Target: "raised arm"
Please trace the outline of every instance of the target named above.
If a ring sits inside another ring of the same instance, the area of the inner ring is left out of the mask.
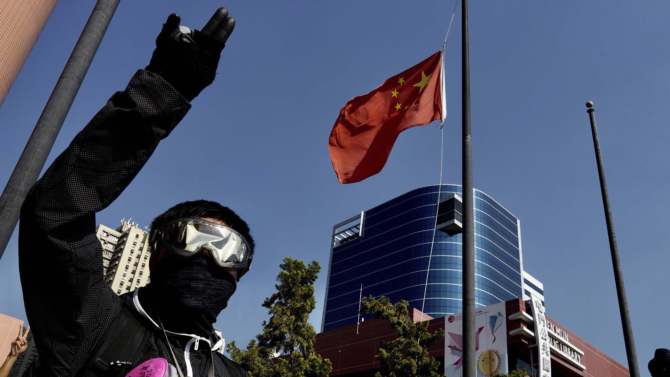
[[[136,73],[125,90],[115,94],[55,161],[31,190],[22,208],[19,239],[20,269],[26,310],[40,354],[40,364],[49,370],[40,372],[45,375],[72,375],[81,366],[118,310],[118,299],[104,283],[102,271],[102,251],[95,234],[95,213],[105,208],[115,200],[137,174],[156,148],[160,140],[168,135],[190,108],[189,101],[214,80],[220,53],[234,23],[224,10],[219,10],[202,31],[179,32],[179,17],[171,14],[157,39],[157,47],[147,68]]]

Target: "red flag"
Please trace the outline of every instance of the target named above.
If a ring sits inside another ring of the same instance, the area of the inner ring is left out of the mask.
[[[329,137],[329,154],[335,171],[340,183],[351,183],[360,181],[379,172],[385,164],[395,141],[399,133],[409,128],[427,124],[435,120],[444,119],[446,113],[441,52],[437,52],[420,63],[388,79],[379,87],[367,94],[353,98],[342,108]]]

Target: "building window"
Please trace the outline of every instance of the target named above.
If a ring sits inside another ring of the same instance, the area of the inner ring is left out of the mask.
[[[333,236],[332,243],[333,247],[337,247],[345,243],[347,243],[363,237],[365,212],[361,212],[360,216],[356,216],[336,225],[333,231]]]
[[[440,202],[438,211],[437,228],[438,229],[451,235],[463,232],[462,231],[462,215],[463,211],[462,198],[456,194],[450,194],[446,200]]]

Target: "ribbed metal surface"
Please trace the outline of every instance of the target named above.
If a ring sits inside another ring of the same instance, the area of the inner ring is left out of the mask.
[[[4,100],[6,95],[19,72],[31,49],[56,3],[56,0],[1,0],[0,5],[0,105]]]

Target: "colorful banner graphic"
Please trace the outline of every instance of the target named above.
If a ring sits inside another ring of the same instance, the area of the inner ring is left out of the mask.
[[[476,341],[475,346],[476,350],[477,372],[477,377],[487,377],[508,373],[507,348],[507,332],[505,302],[487,306],[476,311],[475,327],[476,331]],[[462,377],[463,372],[462,347],[462,315],[447,315],[445,326],[445,376],[450,377]]]

